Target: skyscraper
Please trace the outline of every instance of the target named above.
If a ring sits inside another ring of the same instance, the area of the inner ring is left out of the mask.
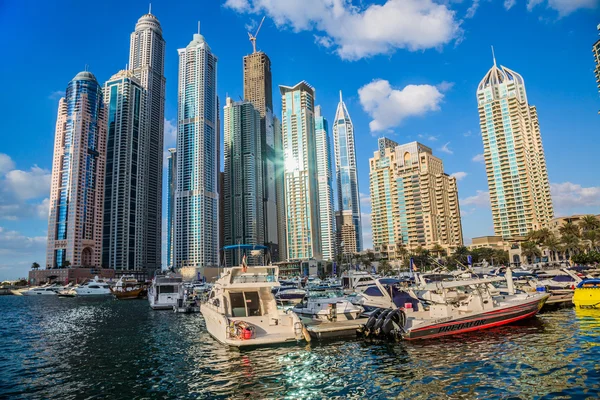
[[[553,211],[548,176],[536,108],[529,105],[523,78],[517,73],[503,66],[498,68],[494,57],[494,64],[479,84],[477,92],[478,105],[484,150],[484,154],[493,219],[495,235],[505,237],[521,236],[530,231],[542,228],[553,218]]]
[[[175,195],[175,259],[173,264],[177,267],[188,266],[201,267],[219,265],[219,217],[218,202],[219,144],[217,84],[217,58],[212,52],[204,37],[199,33],[194,35],[187,47],[179,50],[178,132],[177,137],[177,189]]]
[[[327,121],[321,114],[321,106],[315,106],[315,124],[316,152],[318,183],[319,207],[322,250],[322,257],[326,260],[332,260],[335,256],[336,241],[335,234],[335,219],[333,203],[332,169],[330,140]]]
[[[397,255],[400,246],[412,249],[419,247],[431,249],[438,245],[449,251],[463,245],[456,179],[444,173],[442,161],[433,155],[431,149],[417,142],[400,145],[386,139],[380,139],[379,149],[370,160],[370,177],[373,229],[373,242],[375,250],[393,257]]]
[[[362,231],[359,190],[358,183],[353,125],[340,91],[340,97],[333,126],[338,204],[338,209],[336,214],[338,237],[339,242],[344,244],[344,253],[354,253],[362,251]]]
[[[104,96],[108,122],[106,156],[106,176],[104,182],[104,207],[102,267],[120,270],[142,270],[147,267],[145,260],[147,237],[144,228],[145,217],[144,200],[148,195],[145,183],[148,167],[149,140],[146,121],[146,92],[131,70],[118,72],[105,83]]]
[[[255,52],[244,57],[244,99],[251,102],[260,115],[260,126],[262,183],[263,209],[264,241],[270,248],[274,260],[278,260],[283,249],[280,241],[279,228],[281,224],[278,210],[283,208],[283,200],[278,198],[279,186],[284,181],[276,177],[277,164],[282,163],[279,159],[280,151],[276,146],[282,142],[277,136],[281,132],[278,119],[273,116],[271,63],[269,58],[263,51]]]
[[[173,267],[174,259],[175,237],[175,198],[177,169],[177,155],[175,147],[168,149],[169,154],[167,159],[168,165],[168,180],[167,185],[168,189],[167,206],[167,268]]]
[[[47,253],[46,268],[73,266],[83,266],[100,267],[102,251],[102,228],[106,145],[106,118],[101,87],[92,73],[84,71],[77,74],[68,85],[65,97],[60,99],[56,126],[49,217]]]
[[[162,29],[158,20],[153,14],[149,13],[142,16],[137,23],[135,29],[130,38],[130,45],[129,68],[139,80],[142,86],[146,91],[146,126],[148,137],[148,150],[144,161],[146,168],[141,185],[146,188],[146,195],[137,206],[144,210],[144,215],[141,226],[145,236],[141,263],[142,267],[148,271],[153,271],[161,268],[162,232],[162,187],[163,165],[164,119],[165,87],[166,81],[164,74],[165,42],[162,36]]]
[[[593,48],[593,52],[596,66],[595,69],[595,74],[599,92],[600,92],[600,39],[594,43]],[[598,24],[597,28],[599,32],[599,36],[600,34],[600,24]],[[599,113],[600,115],[600,110]]]
[[[234,102],[231,98],[227,98],[224,110],[224,161],[225,165],[223,190],[224,206],[223,204],[224,245],[245,244],[264,244],[264,239],[262,181],[260,115],[251,102],[246,101]],[[260,259],[251,255],[248,259],[249,265],[259,265]],[[227,259],[232,261],[233,254],[228,254]]]
[[[305,259],[310,258],[321,259],[322,253],[319,212],[318,180],[317,175],[314,106],[315,90],[307,83],[303,81],[293,86],[279,86],[282,97],[282,143],[284,162],[285,198],[287,246],[287,259]]]

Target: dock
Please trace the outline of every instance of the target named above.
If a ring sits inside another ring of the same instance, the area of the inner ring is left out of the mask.
[[[368,320],[368,318],[360,318],[353,320],[349,320],[330,322],[311,321],[305,323],[305,326],[311,336],[318,339],[348,336],[355,336],[358,328],[365,324]]]

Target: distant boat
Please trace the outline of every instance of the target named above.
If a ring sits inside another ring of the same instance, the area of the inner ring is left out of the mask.
[[[55,286],[41,286],[43,287],[38,287],[30,288],[29,290],[21,291],[21,294],[25,296],[29,296],[50,295],[55,296],[58,294],[58,290],[59,288]]]
[[[148,300],[151,308],[156,310],[163,309],[167,309],[172,310],[177,303],[179,288],[183,283],[182,277],[178,275],[159,275],[155,276],[149,289],[148,290]]]
[[[145,286],[139,282],[133,275],[123,275],[116,283],[111,289],[112,294],[119,300],[134,299],[140,298],[145,290]]]
[[[77,296],[106,296],[111,294],[110,287],[106,282],[99,280],[97,276],[93,280],[89,281],[84,284],[77,287],[73,289]]]

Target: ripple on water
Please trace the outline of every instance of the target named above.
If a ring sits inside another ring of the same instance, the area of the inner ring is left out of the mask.
[[[532,320],[484,332],[430,341],[394,343],[367,342],[355,339],[330,341],[240,351],[224,348],[207,334],[202,316],[151,311],[145,301],[120,302],[110,299],[79,299],[37,298],[2,296],[0,302],[3,312],[0,331],[0,398],[181,398],[228,398],[235,397],[266,398],[407,398],[426,399],[443,397],[462,398],[520,398],[597,397],[600,393],[600,368],[596,362],[600,357],[600,310],[562,310],[543,314]]]

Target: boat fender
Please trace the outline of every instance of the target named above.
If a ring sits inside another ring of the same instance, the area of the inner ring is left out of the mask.
[[[307,329],[303,323],[302,328],[302,333],[307,343],[310,343],[311,341],[311,337]]]

